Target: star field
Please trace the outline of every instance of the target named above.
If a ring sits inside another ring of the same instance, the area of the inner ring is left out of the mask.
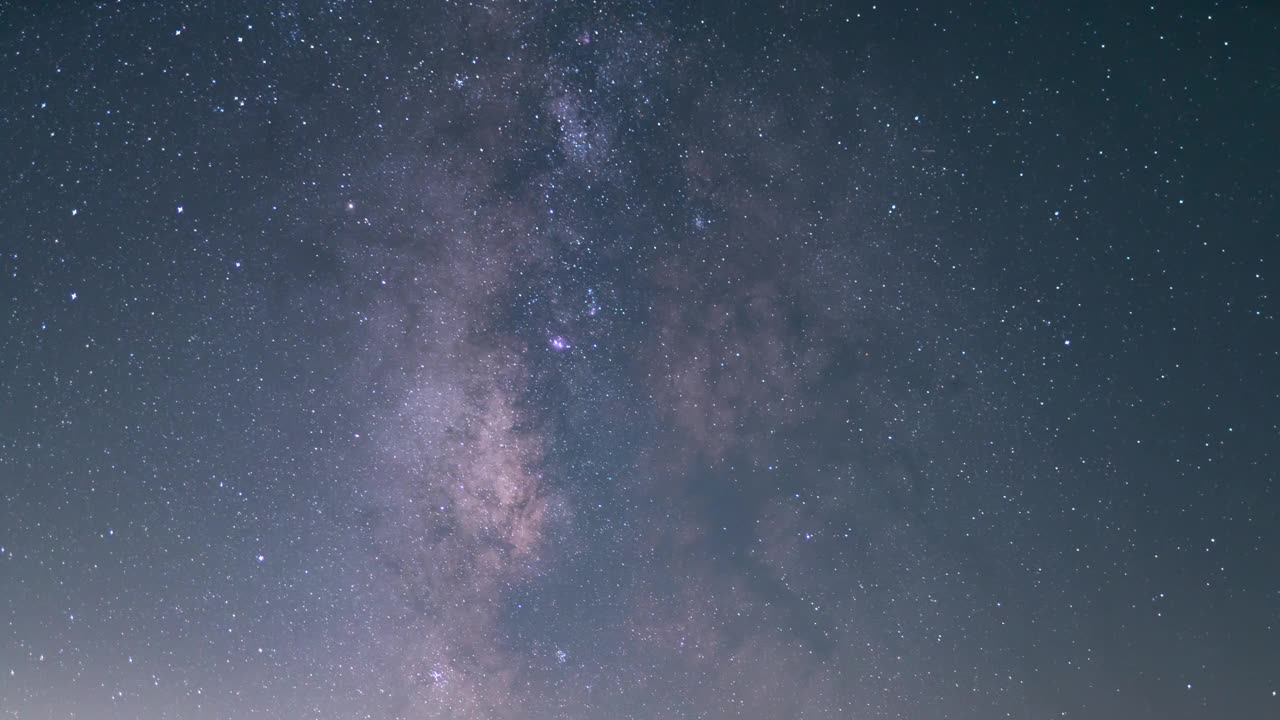
[[[233,1],[221,2],[0,3],[0,184],[0,718],[718,719],[1259,718],[1280,715],[1279,340],[1276,299],[1280,14],[1264,4],[1022,5],[751,3]]]

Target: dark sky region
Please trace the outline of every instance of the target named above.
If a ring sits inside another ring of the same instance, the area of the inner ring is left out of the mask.
[[[1277,326],[1280,9],[1268,3],[837,3],[221,1],[109,2],[0,2],[0,718],[49,719],[691,720],[1280,718],[1280,334]]]

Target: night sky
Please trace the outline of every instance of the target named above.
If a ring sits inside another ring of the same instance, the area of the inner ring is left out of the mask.
[[[0,3],[0,718],[499,720],[1280,718],[1280,204],[1280,9],[1231,3],[834,3],[218,1]]]

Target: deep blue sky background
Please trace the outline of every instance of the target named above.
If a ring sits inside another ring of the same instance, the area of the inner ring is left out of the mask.
[[[0,317],[0,713],[23,718],[1143,718],[1268,717],[1280,713],[1280,501],[1276,487],[1280,370],[1276,309],[1280,14],[1268,4],[883,5],[329,2],[0,3]]]

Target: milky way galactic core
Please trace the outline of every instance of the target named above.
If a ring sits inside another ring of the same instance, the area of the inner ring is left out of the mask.
[[[808,3],[200,1],[0,4],[0,183],[0,715],[24,718],[527,720],[1145,718],[1280,718],[1280,507],[1275,478],[1280,389],[1275,128],[1280,127],[1280,24],[1275,8],[1187,3],[1114,6]]]

